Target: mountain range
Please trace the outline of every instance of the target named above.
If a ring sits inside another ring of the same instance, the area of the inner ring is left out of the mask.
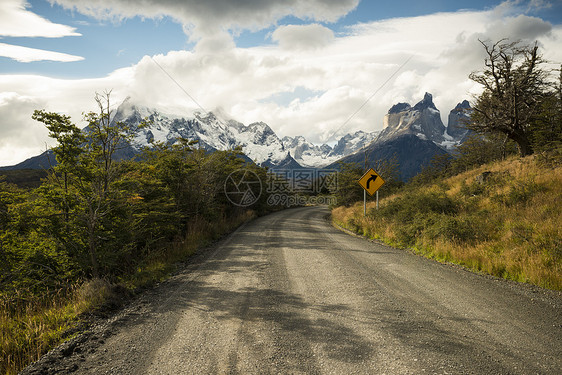
[[[456,150],[455,146],[461,144],[471,132],[463,125],[468,121],[470,114],[470,105],[466,100],[458,104],[449,114],[447,128],[442,122],[440,112],[434,105],[431,94],[425,93],[424,98],[412,107],[409,103],[398,103],[392,106],[384,117],[383,122],[383,129],[374,141],[362,150],[344,157],[339,161],[364,164],[365,160],[373,162],[395,158],[399,169],[399,176],[403,181],[407,181],[421,171],[424,166],[428,165],[435,156],[449,153],[454,154]]]
[[[401,179],[407,180],[420,171],[434,155],[454,151],[454,146],[462,142],[467,135],[467,131],[461,124],[469,116],[470,106],[466,100],[460,103],[450,113],[447,127],[442,123],[440,113],[433,103],[431,94],[426,93],[423,99],[412,107],[409,103],[399,103],[392,106],[384,117],[382,131],[369,132],[359,131],[343,136],[332,146],[327,144],[317,145],[310,142],[301,136],[280,138],[265,122],[257,122],[246,125],[227,117],[220,112],[194,112],[191,116],[163,113],[156,109],[138,105],[129,97],[115,110],[112,121],[126,123],[132,136],[130,144],[119,152],[116,159],[128,159],[137,154],[145,147],[156,141],[173,143],[180,137],[199,141],[199,147],[209,151],[230,149],[240,146],[247,157],[259,165],[275,168],[338,168],[338,161],[363,163],[366,151],[368,159],[372,161],[396,157],[399,164]],[[5,169],[48,168],[54,161],[51,151],[42,154]]]

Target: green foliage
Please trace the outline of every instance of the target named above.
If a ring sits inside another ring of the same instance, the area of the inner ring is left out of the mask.
[[[531,139],[534,149],[539,152],[542,158],[548,160],[553,160],[559,162],[562,160],[562,66],[560,72],[559,79],[553,91],[548,93],[541,102],[540,111],[532,125],[533,132]]]
[[[266,182],[266,170],[244,160],[241,149],[209,153],[197,147],[197,142],[179,138],[172,144],[158,143],[147,149],[135,160],[116,162],[114,155],[130,138],[130,131],[121,123],[111,121],[109,93],[95,96],[100,113],[89,113],[84,116],[88,123],[87,132],[80,131],[68,116],[44,111],[35,111],[33,118],[45,124],[57,144],[53,149],[58,164],[50,170],[42,185],[35,190],[26,192],[0,180],[0,265],[2,272],[0,283],[0,296],[6,296],[15,290],[24,290],[32,296],[42,294],[47,288],[54,290],[70,285],[79,280],[100,277],[116,280],[133,273],[146,261],[162,254],[162,250],[184,241],[200,231],[223,233],[222,229],[214,229],[212,223],[226,222],[231,217],[246,216],[246,208],[236,206],[229,202],[224,192],[225,181],[232,172],[243,168],[253,172]],[[260,214],[274,208],[267,204],[268,195],[264,193],[251,208]]]
[[[382,201],[380,209],[370,209],[366,218],[360,206],[334,208],[332,212],[335,221],[358,233],[383,240],[392,245],[404,246],[439,260],[451,261],[498,276],[537,284],[541,286],[560,290],[562,286],[561,270],[562,254],[562,241],[560,228],[561,212],[558,208],[561,204],[562,171],[560,166],[545,166],[534,158],[516,159],[514,157],[426,185],[409,184],[394,196]],[[475,176],[487,168],[492,170],[486,179],[475,182]]]
[[[433,213],[450,215],[455,214],[458,210],[458,205],[441,190],[436,191],[432,190],[428,191],[423,189],[413,189],[406,192],[396,199],[391,201],[389,204],[380,209],[382,215],[394,217],[398,222],[405,223],[412,221],[416,214],[424,215]]]
[[[516,148],[515,143],[504,136],[493,134],[482,135],[472,134],[461,144],[456,147],[456,153],[453,155],[447,154],[437,155],[431,160],[430,164],[426,167],[417,175],[412,178],[409,183],[410,186],[418,186],[427,185],[454,175],[470,170],[474,168],[494,161],[503,160],[508,156],[516,153]]]
[[[545,191],[546,189],[545,187],[530,180],[531,181],[519,182],[514,185],[510,186],[508,193],[497,194],[492,197],[494,201],[507,206],[512,206],[523,203],[527,203],[532,197],[538,193]]]
[[[363,190],[358,183],[358,181],[362,176],[364,172],[362,168],[357,164],[353,163],[340,163],[339,165],[338,184],[338,188],[336,194],[337,204],[340,205],[348,206],[358,201],[363,199]]]
[[[425,234],[434,240],[441,238],[459,244],[475,244],[489,239],[490,235],[486,221],[481,213],[474,213],[474,214],[458,216],[443,215],[433,222],[431,226],[426,227],[427,233]]]
[[[463,143],[456,147],[457,154],[451,163],[449,175],[454,175],[497,160],[503,160],[509,155],[516,153],[515,143],[504,136],[493,134],[481,135],[473,134],[466,139]]]
[[[41,185],[42,179],[46,178],[48,172],[44,170],[28,169],[24,169],[20,170],[0,170],[0,179],[3,177],[6,182],[13,184],[21,188],[26,189],[31,189],[36,188]]]
[[[397,239],[403,246],[413,246],[422,232],[430,230],[434,236],[448,233],[443,228],[443,218],[455,215],[459,209],[458,205],[442,191],[426,191],[422,189],[413,189],[407,191],[378,210],[374,209],[369,210],[369,216],[376,218],[384,218],[396,223],[397,232],[396,233]],[[451,224],[449,229],[454,226]]]

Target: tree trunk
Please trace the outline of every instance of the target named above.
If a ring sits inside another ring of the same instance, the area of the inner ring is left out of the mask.
[[[95,279],[99,277],[99,267],[97,259],[95,237],[95,219],[87,224],[88,228],[88,238],[89,252],[92,270],[92,275]]]
[[[517,133],[513,133],[509,134],[509,138],[516,142],[518,146],[521,158],[522,157],[532,155],[534,152],[533,148],[529,139],[524,135]]]
[[[95,244],[90,239],[89,248],[90,257],[92,268],[92,275],[95,279],[99,277],[99,268],[95,251]]]

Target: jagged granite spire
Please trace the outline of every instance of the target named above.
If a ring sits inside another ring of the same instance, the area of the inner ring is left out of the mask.
[[[432,100],[432,95],[426,92],[423,99],[413,107],[406,103],[399,103],[391,107],[383,120],[384,129],[376,142],[381,142],[406,134],[411,134],[415,135],[421,139],[432,141],[440,145],[444,140],[445,127],[442,122],[439,111],[435,106]]]
[[[469,135],[470,131],[466,127],[466,125],[470,119],[471,107],[468,101],[464,100],[456,105],[456,106],[449,114],[448,119],[447,134],[452,137],[453,137],[462,141]]]
[[[422,111],[423,109],[430,108],[436,110],[437,110],[432,100],[432,96],[431,94],[426,92],[423,99],[414,106],[414,110]]]
[[[406,111],[411,109],[411,107],[409,103],[402,102],[394,105],[389,109],[388,114],[400,113],[401,112]]]

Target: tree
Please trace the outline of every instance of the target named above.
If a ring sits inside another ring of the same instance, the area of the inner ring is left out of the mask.
[[[98,249],[103,248],[105,252],[104,260],[109,261],[111,249],[124,253],[124,241],[116,238],[127,234],[127,230],[117,230],[118,225],[128,223],[123,217],[128,193],[116,184],[124,172],[122,166],[114,160],[115,152],[121,147],[125,146],[129,138],[128,129],[121,123],[112,121],[110,106],[110,91],[101,95],[96,93],[95,99],[100,113],[90,112],[84,116],[89,125],[84,133],[73,124],[68,116],[43,111],[34,111],[33,118],[44,123],[51,135],[59,144],[53,148],[58,164],[52,171],[46,184],[42,185],[38,191],[53,209],[61,209],[65,219],[64,230],[53,230],[59,227],[57,213],[50,214],[50,232],[69,249],[71,243],[80,248],[85,241],[89,258],[91,274],[97,278],[100,274]],[[80,233],[85,233],[85,239],[80,238]],[[72,236],[76,241],[69,241]],[[104,246],[99,246],[103,240]]]
[[[338,187],[336,193],[337,204],[340,205],[349,206],[363,199],[363,190],[358,183],[358,181],[365,172],[361,166],[357,163],[349,163],[339,162]]]
[[[480,41],[486,52],[485,67],[483,71],[470,73],[469,78],[483,86],[485,90],[476,100],[470,122],[467,127],[479,133],[503,133],[510,139],[516,142],[521,156],[526,156],[534,153],[532,141],[532,125],[541,111],[541,102],[548,93],[548,86],[549,72],[540,66],[544,61],[539,53],[537,42],[533,45],[523,45],[519,42],[510,42],[503,39],[493,44],[486,42]]]
[[[71,117],[55,113],[50,113],[43,110],[35,110],[32,116],[33,119],[44,123],[49,132],[49,136],[57,141],[58,145],[52,148],[57,164],[54,168],[55,173],[51,174],[51,178],[62,187],[63,191],[62,198],[62,207],[64,214],[65,220],[68,224],[70,207],[69,184],[72,171],[76,168],[80,155],[83,151],[82,147],[85,137],[79,128],[71,122]],[[62,181],[58,178],[61,177]]]

